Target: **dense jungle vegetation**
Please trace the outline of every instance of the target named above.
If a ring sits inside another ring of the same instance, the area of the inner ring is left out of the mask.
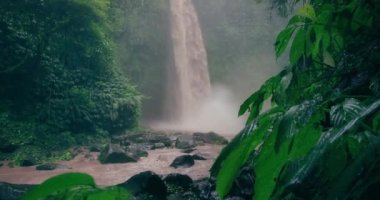
[[[136,127],[140,113],[141,96],[132,84],[122,74],[121,67],[116,56],[117,38],[123,31],[122,22],[124,10],[120,6],[122,2],[126,6],[133,6],[133,1],[101,0],[94,1],[88,0],[61,0],[39,1],[15,0],[15,1],[0,1],[0,58],[0,138],[1,142],[0,147],[2,159],[11,157],[17,166],[26,157],[30,157],[37,162],[47,157],[68,159],[72,157],[67,152],[53,153],[67,148],[75,144],[89,143],[95,140],[101,140],[112,134],[118,133]],[[46,152],[53,152],[47,156]]]
[[[255,180],[253,200],[280,199],[380,199],[378,188],[380,184],[380,76],[379,66],[380,62],[380,3],[375,0],[345,0],[335,1],[313,0],[311,1],[273,1],[283,14],[296,3],[300,8],[290,19],[287,25],[278,35],[275,43],[276,57],[282,56],[289,45],[289,64],[277,75],[268,80],[241,105],[239,115],[249,112],[249,117],[245,127],[221,153],[211,170],[212,174],[217,177],[217,192],[221,198],[227,196],[235,179],[242,167],[249,167]],[[265,101],[271,101],[272,105],[270,109],[263,111],[262,106]]]

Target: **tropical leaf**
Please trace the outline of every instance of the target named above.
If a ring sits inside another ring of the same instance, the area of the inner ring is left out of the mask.
[[[258,91],[254,93],[246,100],[243,103],[240,107],[238,116],[239,115],[240,116],[244,114],[248,111],[250,112],[248,119],[246,123],[247,124],[251,124],[255,118],[259,115],[262,108],[263,102],[269,98],[277,88],[281,81],[282,75],[283,77],[284,72],[282,72],[282,73],[267,80]]]
[[[305,45],[306,37],[305,39],[306,32],[304,29],[300,29],[296,34],[291,46],[290,53],[290,60],[291,64],[296,64],[300,58],[304,55],[305,51]]]
[[[364,109],[361,103],[357,99],[349,98],[340,104],[333,106],[330,111],[330,116],[331,122],[334,126],[338,126],[339,127],[351,120],[359,116],[360,112]]]
[[[289,42],[296,28],[297,27],[291,26],[289,27],[288,27],[283,30],[278,34],[275,45],[276,55],[277,58],[281,56],[285,50],[288,45]]]
[[[314,21],[317,19],[315,11],[312,5],[308,3],[306,3],[298,10],[297,15],[305,17],[310,19]]]
[[[65,173],[67,174],[62,174],[49,179],[45,181],[23,197],[22,200],[33,200],[44,199],[49,195],[63,191],[70,188],[77,187],[86,186],[95,188],[95,184],[94,179],[90,176],[86,174],[80,173]]]
[[[289,179],[288,183],[285,186],[289,188],[296,187],[305,182],[308,177],[312,177],[312,174],[315,173],[315,169],[319,166],[329,147],[333,144],[345,134],[350,131],[356,126],[367,116],[376,111],[380,109],[380,100],[377,100],[369,106],[362,110],[362,112],[355,118],[345,124],[345,125],[338,129],[332,129],[322,135],[317,143],[309,154],[303,159],[302,163],[298,169],[294,170],[294,172]]]
[[[307,155],[319,139],[322,127],[320,125],[320,121],[325,117],[318,111],[307,124],[291,138],[285,138],[277,152],[274,148],[276,141],[281,132],[278,128],[279,123],[272,134],[264,143],[255,163],[255,169],[256,179],[254,191],[255,196],[254,197],[255,200],[265,200],[270,199],[271,196],[276,187],[281,172],[287,162],[292,159],[295,160]],[[293,146],[298,148],[292,148]]]
[[[247,161],[249,157],[258,147],[266,135],[270,134],[273,122],[282,112],[282,108],[274,108],[269,111],[261,115],[258,120],[254,122],[248,126],[236,137],[233,140],[228,146],[223,149],[221,153],[218,157],[211,169],[211,174],[216,175],[217,179],[216,186],[216,190],[221,198],[225,197],[229,192],[231,187],[234,180],[238,174],[241,168]]]
[[[280,121],[279,124],[279,133],[276,139],[275,145],[274,147],[277,153],[279,149],[281,144],[287,139],[291,138],[302,128],[307,124],[313,115],[315,111],[317,101],[316,100],[312,100],[310,101],[304,101],[302,104],[291,107],[284,115]]]

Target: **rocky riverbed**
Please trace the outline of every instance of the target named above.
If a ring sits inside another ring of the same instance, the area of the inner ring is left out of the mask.
[[[6,182],[16,184],[38,184],[51,177],[66,172],[82,172],[87,173],[94,177],[97,184],[106,186],[115,185],[124,182],[134,175],[146,171],[151,171],[160,175],[164,175],[174,173],[186,174],[195,180],[210,176],[208,170],[209,170],[214,160],[220,151],[222,147],[221,145],[206,144],[201,146],[197,146],[191,153],[183,153],[183,150],[172,148],[167,148],[151,150],[147,150],[149,156],[145,157],[141,157],[138,162],[110,164],[102,164],[97,160],[98,152],[88,152],[84,151],[76,156],[73,160],[58,162],[57,169],[51,170],[36,170],[36,166],[24,167],[9,168],[6,162],[3,167],[0,167],[0,182]],[[175,158],[184,155],[203,155],[207,160],[195,160],[193,166],[189,167],[170,167]]]

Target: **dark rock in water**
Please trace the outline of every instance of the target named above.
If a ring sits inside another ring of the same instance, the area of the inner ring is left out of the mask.
[[[148,199],[158,200],[162,200],[166,199],[167,194],[167,190],[166,186],[164,182],[158,175],[153,172],[149,171],[147,171],[138,174],[132,177],[127,181],[119,185],[117,185],[126,189],[136,196],[137,196],[137,199],[144,199],[144,196],[150,196],[153,197]]]
[[[204,155],[200,154],[196,154],[192,155],[193,159],[196,160],[207,160],[207,159]]]
[[[18,185],[6,183],[1,183],[0,181],[0,200],[18,200],[29,191],[35,186],[33,185]]]
[[[166,147],[167,146],[163,143],[159,142],[158,143],[154,143],[154,149],[161,149]]]
[[[147,147],[143,144],[131,144],[127,149],[127,153],[138,159],[141,157],[146,157],[148,156],[148,152],[146,150]]]
[[[36,165],[37,163],[34,158],[25,158],[21,160],[19,164],[21,167],[28,167]]]
[[[190,167],[194,165],[194,160],[192,156],[190,155],[184,155],[180,156],[174,159],[174,160],[171,164],[170,166],[175,168],[182,167],[186,168]]]
[[[5,163],[0,163],[0,167],[2,167],[4,164]]]
[[[191,149],[195,147],[194,141],[193,140],[191,136],[189,135],[182,135],[177,138],[175,143],[175,147],[179,149]]]
[[[138,158],[138,157],[135,156],[130,154],[127,154],[124,149],[121,148],[120,145],[116,144],[109,144],[104,148],[98,158],[100,162],[107,164],[108,163],[120,163],[137,162]]]
[[[180,174],[170,174],[164,177],[164,182],[168,185],[173,185],[177,187],[181,187],[184,191],[187,191],[190,187],[192,185],[193,181],[189,176]]]
[[[195,148],[190,148],[188,149],[184,149],[180,152],[185,153],[187,154],[192,152],[196,150]]]
[[[204,143],[213,144],[224,145],[228,143],[228,140],[221,136],[213,132],[205,133],[195,132],[197,133],[193,133],[193,140],[197,143]]]
[[[44,164],[43,164],[36,166],[36,170],[45,171],[53,170],[58,169],[70,169],[70,167],[63,165],[55,163],[46,163]]]
[[[194,182],[192,187],[193,189],[194,194],[199,198],[197,199],[206,200],[216,200],[220,199],[218,197],[213,191],[215,191],[215,182],[207,178],[204,179],[198,180]]]

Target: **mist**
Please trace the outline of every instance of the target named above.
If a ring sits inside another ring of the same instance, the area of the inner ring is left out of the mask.
[[[160,78],[157,73],[149,73],[149,81],[153,80],[152,85],[147,81],[143,82],[144,87],[142,92],[150,98],[145,100],[143,108],[143,125],[154,129],[170,131],[206,132],[211,131],[227,135],[238,133],[244,126],[245,116],[238,118],[238,111],[242,102],[262,85],[265,80],[279,72],[285,62],[281,59],[275,58],[274,44],[275,38],[281,27],[286,23],[286,19],[279,16],[271,10],[268,2],[257,3],[250,0],[238,0],[234,1],[222,0],[193,0],[194,5],[199,21],[207,54],[208,69],[211,82],[211,91],[209,95],[202,99],[196,107],[188,110],[182,119],[168,119],[165,115],[165,109],[177,109],[175,104],[171,104],[167,99],[163,88],[167,87],[174,78],[168,77],[174,73],[163,74],[162,72],[167,70],[167,66],[171,64],[172,56],[169,49],[161,48],[167,51],[166,59],[157,66],[158,62],[151,69],[160,69]],[[170,35],[170,28],[167,27],[166,35]],[[166,45],[172,46],[170,38]],[[169,9],[163,11],[170,13]]]

